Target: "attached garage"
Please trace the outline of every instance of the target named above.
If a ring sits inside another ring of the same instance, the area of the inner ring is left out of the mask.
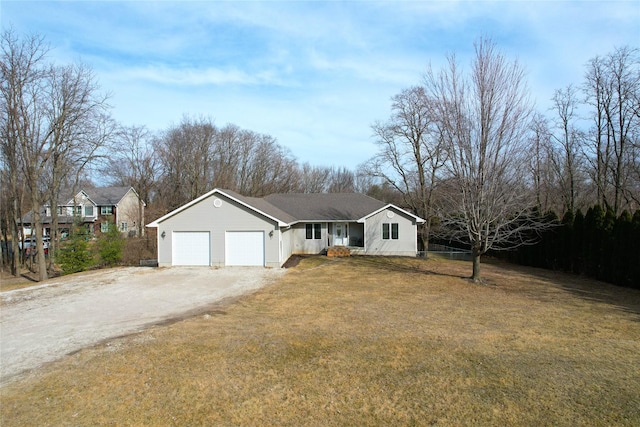
[[[213,267],[236,266],[256,266],[271,268],[279,268],[283,263],[283,252],[282,248],[283,230],[288,228],[288,223],[280,219],[294,220],[259,198],[246,198],[231,191],[215,189],[167,214],[147,226],[157,228],[158,263],[159,267],[180,266],[196,266]]]
[[[210,232],[188,231],[174,231],[172,238],[173,245],[172,252],[173,256],[172,265],[177,266],[210,266]]]
[[[265,266],[265,252],[264,231],[227,231],[225,234],[225,265],[230,266]]]

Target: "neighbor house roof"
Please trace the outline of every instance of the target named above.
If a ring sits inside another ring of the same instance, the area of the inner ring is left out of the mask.
[[[258,213],[276,221],[281,226],[289,226],[299,222],[362,221],[366,218],[386,208],[390,207],[416,219],[418,223],[424,222],[424,220],[400,208],[359,193],[291,193],[273,194],[263,198],[247,197],[230,190],[215,189],[202,196],[159,218],[148,225],[150,227],[157,227],[159,223],[216,193],[224,195]]]
[[[138,196],[137,192],[132,187],[122,186],[117,186],[113,187],[104,187],[84,189],[80,190],[75,196],[76,197],[82,193],[97,206],[115,206],[124,198],[129,191],[133,191]],[[74,196],[68,194],[60,198],[59,205],[70,205],[74,203]]]
[[[133,187],[104,187],[100,188],[94,188],[89,190],[85,190],[85,193],[99,206],[113,205],[117,205],[132,188]]]

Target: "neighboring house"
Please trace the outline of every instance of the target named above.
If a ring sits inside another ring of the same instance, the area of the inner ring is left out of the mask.
[[[275,194],[262,198],[246,197],[229,190],[215,189],[146,225],[158,229],[158,266],[196,265],[201,266],[232,266],[251,265],[271,267],[281,267],[292,254],[319,254],[334,246],[344,246],[357,254],[417,256],[417,225],[425,220],[398,207],[361,194]]]
[[[115,224],[122,233],[131,236],[137,235],[138,228],[145,229],[139,225],[144,223],[144,209],[146,205],[139,197],[136,191],[131,187],[103,187],[78,191],[75,197],[69,196],[59,201],[57,206],[58,220],[58,228],[61,233],[68,232],[74,223],[80,222],[86,226],[90,234],[99,234],[107,231],[109,224]],[[51,235],[51,204],[44,206],[41,216],[45,235]],[[22,222],[25,227],[30,227],[33,219],[33,213],[29,212],[22,218]]]

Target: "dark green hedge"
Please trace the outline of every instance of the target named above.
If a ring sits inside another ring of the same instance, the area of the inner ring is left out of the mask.
[[[569,211],[560,221],[553,212],[546,215],[546,221],[558,224],[540,235],[539,243],[531,246],[523,246],[508,255],[511,260],[521,264],[550,269],[561,270],[594,278],[617,285],[640,289],[640,210],[636,211],[633,216],[625,210],[617,217],[610,211],[604,211],[598,204],[588,210],[585,216],[580,210],[574,214]]]

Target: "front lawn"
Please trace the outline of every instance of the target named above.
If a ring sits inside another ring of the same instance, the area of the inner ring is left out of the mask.
[[[483,265],[486,286],[473,284],[463,277],[471,273],[468,262],[399,258],[358,257],[337,259],[315,257],[304,259],[276,284],[230,304],[212,307],[209,314],[149,330],[74,354],[21,381],[2,388],[0,425],[261,425],[511,425],[640,425],[640,292],[555,273],[502,265]]]

